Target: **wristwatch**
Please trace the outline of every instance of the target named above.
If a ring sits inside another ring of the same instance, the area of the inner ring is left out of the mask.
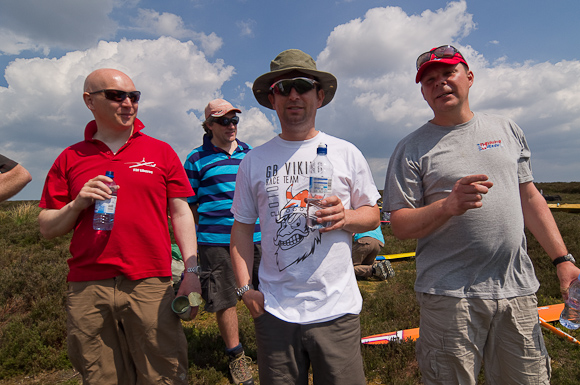
[[[560,257],[557,258],[552,261],[553,265],[556,266],[561,263],[567,261],[574,263],[576,262],[572,254],[567,254],[567,255]]]
[[[239,301],[240,299],[241,301],[243,294],[250,290],[252,290],[254,289],[253,285],[249,284],[248,284],[244,286],[236,289],[236,293],[238,297]]]
[[[192,267],[187,268],[185,271],[187,273],[194,273],[198,275],[199,276],[201,272],[201,269],[199,265],[198,266]]]

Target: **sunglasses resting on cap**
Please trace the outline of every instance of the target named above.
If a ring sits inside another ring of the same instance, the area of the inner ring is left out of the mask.
[[[109,89],[97,90],[99,91],[88,92],[89,96],[90,95],[102,92],[104,93],[106,99],[118,102],[123,102],[128,96],[133,104],[139,101],[141,93],[140,91],[133,91],[129,92],[117,90]]]
[[[416,65],[417,70],[416,83],[420,82],[423,72],[433,63],[455,64],[462,63],[467,64],[462,54],[454,47],[450,45],[443,45],[422,54],[417,58]]]

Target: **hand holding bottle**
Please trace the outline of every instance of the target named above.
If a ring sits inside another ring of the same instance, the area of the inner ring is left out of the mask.
[[[107,171],[105,177],[109,179],[109,181],[105,180],[104,182],[110,193],[106,199],[97,199],[95,203],[95,211],[93,221],[93,230],[101,230],[110,231],[113,227],[116,207],[118,186],[114,180],[114,173],[111,171]]]
[[[319,230],[323,228],[331,226],[331,222],[325,221],[317,221],[321,217],[320,213],[328,204],[328,199],[332,193],[332,183],[333,167],[327,156],[327,146],[321,143],[318,147],[316,156],[310,165],[310,176],[309,195],[307,199],[307,225],[312,230]]]
[[[319,210],[315,212],[316,218],[322,220],[320,221],[326,225],[318,229],[322,233],[338,229],[342,229],[346,223],[346,214],[345,209],[340,198],[334,195],[324,199],[320,202],[321,206]]]
[[[99,175],[86,182],[73,202],[74,206],[74,210],[79,211],[79,212],[93,205],[98,200],[103,200],[111,198],[112,190],[107,186],[112,180],[104,175]]]
[[[574,330],[580,328],[580,277],[572,281],[568,290],[568,296],[566,300],[564,309],[561,314],[560,319],[560,324],[565,327],[569,329]]]

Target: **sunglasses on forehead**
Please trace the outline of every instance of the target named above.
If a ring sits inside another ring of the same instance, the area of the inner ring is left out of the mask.
[[[417,60],[416,65],[417,70],[424,64],[434,58],[452,58],[457,54],[464,59],[463,55],[454,47],[450,45],[445,45],[436,48],[430,51],[424,53],[419,56]]]
[[[287,79],[283,79],[276,82],[270,87],[270,92],[284,96],[288,96],[293,88],[300,94],[303,94],[315,88],[318,83],[317,81],[309,78],[297,77],[298,78]]]
[[[140,91],[135,91],[127,92],[118,90],[108,89],[104,89],[102,90],[95,91],[87,93],[90,95],[103,92],[106,99],[111,100],[117,102],[123,102],[128,96],[133,104],[139,101],[141,93]]]
[[[212,122],[214,122],[226,127],[230,125],[230,123],[237,125],[239,122],[239,117],[237,116],[235,116],[231,118],[224,117],[216,118],[217,117],[212,117]]]

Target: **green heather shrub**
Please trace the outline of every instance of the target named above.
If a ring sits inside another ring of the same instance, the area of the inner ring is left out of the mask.
[[[5,202],[0,204],[0,321],[0,385],[17,384],[81,384],[72,370],[66,352],[66,327],[65,298],[68,250],[71,235],[52,240],[44,240],[38,232],[37,217],[40,210],[35,202]],[[413,258],[392,263],[397,275],[388,281],[358,281],[364,301],[361,317],[362,336],[419,327],[419,310],[413,290],[415,275],[415,263]],[[223,353],[225,347],[213,315],[202,311],[194,321],[183,323],[189,347],[190,384],[230,384],[227,360]],[[420,374],[415,357],[415,343],[410,341],[362,347],[368,384],[420,384]],[[580,384],[580,347],[549,332],[544,330],[545,341],[552,360],[552,385]],[[554,267],[534,237],[528,233],[528,249],[541,285],[538,294],[539,305],[562,303]],[[555,212],[554,216],[570,252],[580,257],[580,214]],[[256,383],[259,384],[255,362],[257,353],[252,319],[243,304],[239,302],[238,307],[241,340],[245,347],[247,355],[253,358]],[[561,194],[564,203],[580,203],[580,182],[538,184],[545,194]],[[414,251],[416,240],[401,241],[394,238],[390,229],[387,225],[383,230],[386,241],[382,254],[393,254]],[[571,335],[580,340],[580,331],[570,331]],[[479,383],[486,384],[482,373]]]

